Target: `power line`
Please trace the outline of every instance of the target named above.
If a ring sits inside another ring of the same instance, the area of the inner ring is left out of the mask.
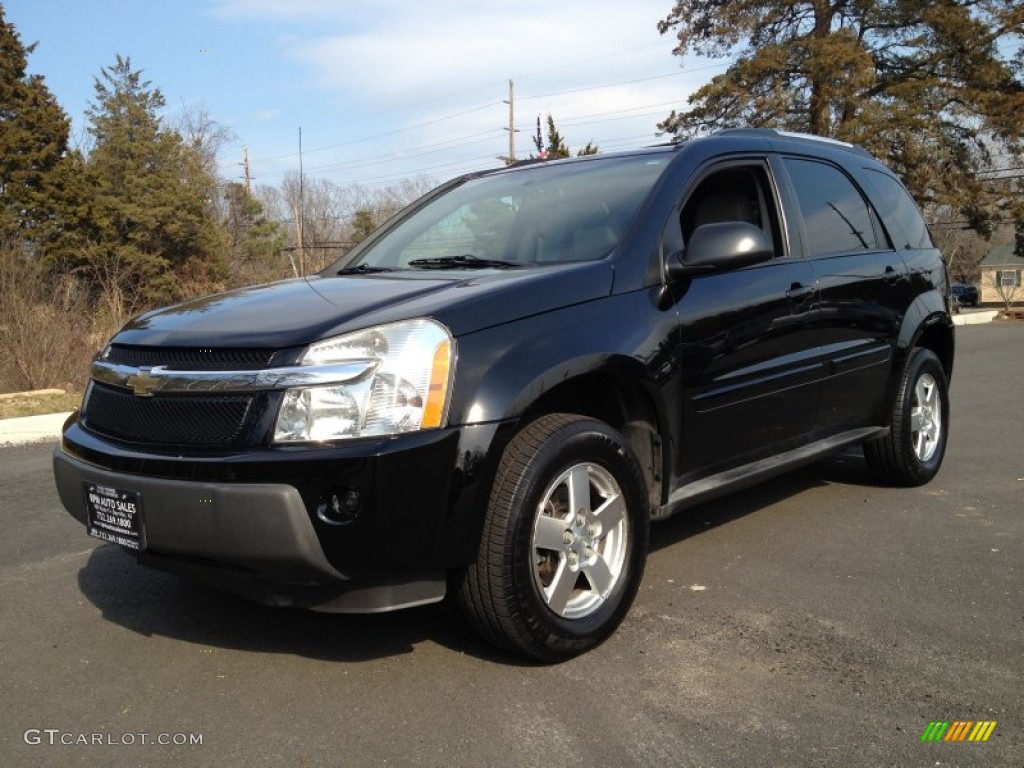
[[[415,146],[383,155],[364,156],[359,158],[309,167],[310,171],[347,170],[360,167],[386,163],[417,156],[435,153],[459,146],[466,146],[491,140],[499,129],[495,128],[427,144]],[[605,122],[606,116],[618,116],[607,118],[611,120],[623,119],[658,114],[654,112],[634,114],[638,110],[670,106],[679,102],[677,100],[663,102],[564,118],[559,117],[559,125],[579,126],[589,124],[588,122]],[[282,175],[288,171],[281,171],[265,175]]]
[[[318,172],[350,170],[395,162],[401,160],[413,160],[422,155],[434,154],[457,147],[477,144],[492,140],[499,129],[495,128],[427,144],[414,146],[383,155],[366,156],[310,167],[309,170]],[[677,100],[663,102],[564,118],[559,117],[559,125],[578,126],[601,122],[642,117],[658,114],[654,112],[646,113],[637,113],[637,111],[657,107],[665,107],[675,104]],[[285,175],[286,170],[262,174],[264,177]],[[377,134],[380,138],[400,131]],[[649,140],[651,135],[646,135],[642,138]],[[375,136],[364,139],[378,138]],[[594,86],[600,88],[607,86]]]
[[[386,157],[379,160],[364,159],[364,161],[356,163],[342,163],[324,166],[315,169],[321,172],[337,173],[361,168],[391,164],[403,161],[414,161],[423,157],[449,151],[458,148],[454,146],[447,146],[439,148],[412,154],[402,153],[396,156]],[[494,141],[497,136],[489,136],[475,140],[461,142],[457,147],[466,147]]]
[[[434,171],[439,171],[443,169],[459,169],[451,171],[451,177],[460,175],[464,173],[483,169],[485,163],[497,164],[499,162],[494,154],[461,160],[429,166],[409,169],[404,171],[391,173],[373,177],[353,180],[348,183],[366,186],[377,186],[417,176],[421,176]]]
[[[541,70],[514,75],[513,79],[525,80],[554,72],[563,72],[577,66],[601,60],[622,56],[644,50],[666,47],[663,41],[656,42],[603,54],[561,64]],[[437,103],[453,98],[483,91],[493,91],[495,85],[493,81],[483,84],[410,103],[404,103],[399,107],[358,116],[351,118],[349,122],[360,122],[370,119],[400,112],[406,112],[411,108]],[[276,159],[291,156],[295,153],[263,159],[265,160]],[[237,143],[234,148],[240,148],[243,144]],[[313,149],[306,152],[314,152],[319,150]],[[701,68],[696,68],[689,71],[696,71]]]
[[[673,77],[677,77],[684,72],[681,70],[676,72],[624,81],[600,85],[570,89],[544,94],[520,97],[522,101],[540,99],[589,91],[605,89],[624,85],[628,85]]]
[[[1017,166],[1013,167],[998,168],[981,170],[976,173],[980,174],[988,174],[1008,172],[1024,171],[1024,166]],[[1020,178],[1020,176],[1007,177],[1010,178]]]
[[[411,152],[413,158],[445,151],[462,146],[467,146],[493,140],[500,129],[495,128],[488,131],[472,134],[404,150],[400,150],[387,155],[369,156],[309,168],[315,171],[340,171],[380,164],[384,164],[409,159]]]
[[[385,137],[432,125],[452,119],[470,114],[492,107],[497,106],[501,102],[493,102],[460,112],[386,132],[373,134],[355,139],[306,151],[306,154],[334,149]],[[297,153],[286,153],[261,159],[265,162],[291,157]]]
[[[576,93],[581,93],[675,77],[692,72],[729,66],[732,60],[689,69],[681,69],[675,72],[652,76],[576,88],[539,95],[518,97],[520,102]],[[489,102],[458,112],[444,115],[440,117],[383,133],[376,133],[347,141],[306,150],[306,154],[339,148],[432,125],[498,106],[504,102]],[[284,153],[260,159],[264,162],[294,157],[296,153]],[[356,117],[351,122],[359,122],[367,117]],[[397,110],[390,110],[376,115],[389,114]]]
[[[663,109],[655,111],[639,112],[635,112],[631,114],[622,114],[633,110],[622,110],[617,112],[601,113],[563,120],[559,120],[559,126],[577,127],[592,124],[652,116],[665,114]],[[660,105],[650,105],[647,107],[637,107],[636,110],[659,106],[666,106],[678,103],[677,100]]]
[[[571,62],[529,73],[519,75],[518,79],[523,80],[557,71],[564,71],[569,68],[584,64],[637,52],[641,50],[648,50],[655,47],[660,48],[664,46],[664,42],[659,42],[633,48],[596,56],[574,62]]]
[[[726,61],[689,69],[680,69],[675,72],[594,86],[582,87],[538,95],[521,97],[522,101],[539,99],[588,91],[597,90],[669,78],[698,71],[727,67],[733,63],[736,59],[730,59]]]
[[[466,136],[400,150],[387,155],[359,158],[314,166],[309,170],[321,172],[353,170],[405,159],[413,160],[422,155],[435,153],[455,146],[481,143],[490,139],[489,132],[480,132]],[[307,154],[341,148],[394,136],[469,115],[498,106],[502,102],[489,102],[460,111],[385,132],[380,132],[329,145],[305,150]],[[522,96],[521,101],[555,97],[564,95],[589,92],[670,78],[698,71],[728,67],[732,63],[732,59],[668,73],[564,90],[535,96]],[[580,126],[614,120],[646,117],[649,113],[638,113],[639,110],[676,104],[677,100],[579,116],[559,117],[560,125]],[[652,46],[646,46],[589,58],[578,63],[613,57]],[[266,162],[294,157],[296,153],[285,153],[260,159]],[[425,100],[418,104],[435,102],[448,97],[440,97],[436,99]],[[270,176],[282,175],[288,171],[266,173]],[[543,70],[526,76],[530,77],[553,70]],[[474,92],[481,89],[475,88],[458,93]],[[649,141],[650,135],[635,138]],[[554,69],[564,70],[569,64]],[[405,174],[423,172],[412,170]],[[377,115],[398,111],[390,110]],[[366,118],[359,117],[353,123]]]

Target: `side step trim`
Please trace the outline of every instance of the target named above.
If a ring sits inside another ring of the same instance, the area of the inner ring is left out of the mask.
[[[869,427],[849,431],[805,445],[777,455],[718,473],[695,481],[677,489],[670,495],[668,502],[654,512],[651,520],[663,520],[682,510],[721,495],[752,486],[770,478],[804,465],[809,464],[851,445],[886,436],[889,432],[889,427]]]

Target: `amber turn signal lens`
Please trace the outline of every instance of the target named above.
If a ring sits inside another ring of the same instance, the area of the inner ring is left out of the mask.
[[[432,428],[442,426],[449,382],[451,359],[451,342],[446,339],[439,344],[434,353],[427,397],[420,428]]]

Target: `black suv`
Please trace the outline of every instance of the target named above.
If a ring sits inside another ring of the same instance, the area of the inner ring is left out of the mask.
[[[959,305],[975,307],[979,306],[979,293],[977,287],[973,285],[964,283],[954,283],[951,288],[951,292],[953,297]]]
[[[119,331],[95,361],[81,410],[68,421],[53,462],[62,504],[96,537],[122,546],[142,563],[200,579],[268,604],[344,612],[382,611],[440,601],[450,590],[478,631],[502,647],[542,660],[564,659],[596,645],[616,628],[635,597],[644,567],[650,522],[858,443],[882,483],[923,484],[937,473],[946,448],[954,341],[947,273],[916,206],[898,179],[862,149],[833,141],[766,130],[735,130],[665,147],[480,172],[447,183],[411,206],[337,263],[316,276],[234,291],[144,314]]]

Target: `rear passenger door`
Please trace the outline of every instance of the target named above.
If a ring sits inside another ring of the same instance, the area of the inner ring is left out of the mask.
[[[900,325],[910,299],[910,286],[904,262],[888,241],[877,214],[853,179],[840,167],[817,158],[787,157],[782,159],[799,216],[791,217],[798,228],[803,250],[817,277],[818,303],[816,323],[820,336],[822,361],[827,365],[817,425],[819,433],[829,434],[875,423],[885,401],[886,387]]]
[[[816,421],[821,364],[816,361],[817,336],[812,321],[816,299],[813,270],[805,260],[791,254],[772,169],[767,158],[746,158],[718,162],[702,171],[681,202],[678,220],[671,223],[684,246],[699,225],[741,220],[754,224],[770,235],[775,246],[774,258],[753,265],[698,274],[675,285],[680,322],[677,355],[683,378],[682,447],[677,453],[676,478],[682,483],[739,466],[805,442]]]

